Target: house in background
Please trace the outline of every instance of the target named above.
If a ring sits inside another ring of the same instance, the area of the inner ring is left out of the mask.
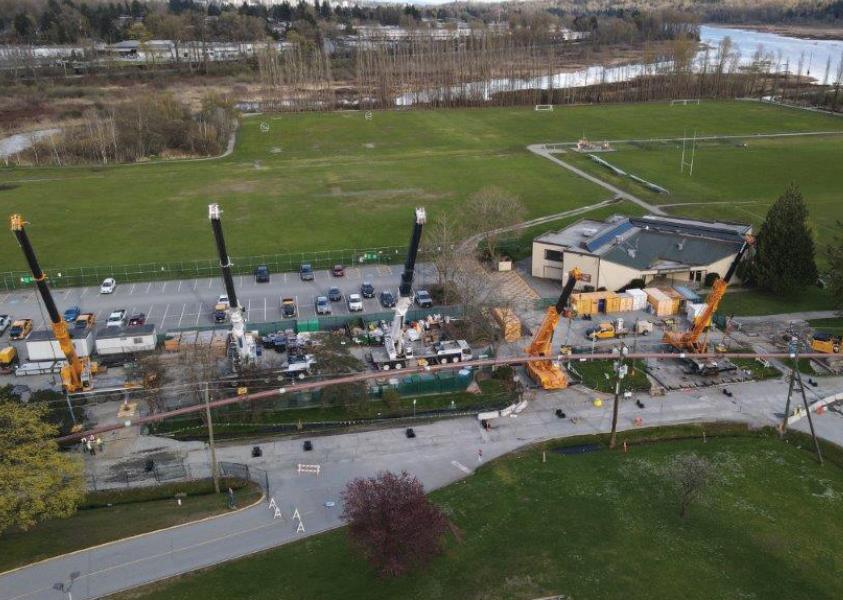
[[[563,281],[574,266],[591,277],[590,283],[580,282],[577,287],[581,289],[587,285],[595,289],[619,290],[635,279],[642,279],[648,285],[654,280],[665,281],[668,285],[701,286],[709,273],[716,273],[722,277],[740,249],[745,236],[752,233],[752,225],[722,221],[709,221],[652,215],[641,217],[628,217],[615,215],[603,222],[585,219],[559,231],[542,234],[533,240],[531,272],[534,277]]]

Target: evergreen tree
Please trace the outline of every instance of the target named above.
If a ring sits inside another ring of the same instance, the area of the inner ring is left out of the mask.
[[[803,197],[797,186],[793,182],[770,208],[757,236],[756,252],[750,270],[750,278],[762,289],[780,295],[793,295],[806,286],[816,284],[818,274],[815,259],[815,246],[811,230],[808,224],[808,210]]]
[[[828,248],[827,253],[829,265],[829,270],[827,279],[827,283],[837,308],[843,310],[843,222],[838,221],[838,227],[842,230],[840,234]]]

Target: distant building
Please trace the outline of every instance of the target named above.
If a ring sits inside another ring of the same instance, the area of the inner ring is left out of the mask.
[[[567,273],[575,267],[592,277],[590,283],[580,282],[577,287],[581,290],[585,285],[615,291],[637,279],[643,279],[647,285],[655,279],[666,280],[672,285],[696,286],[701,284],[709,273],[724,275],[742,245],[744,237],[752,232],[751,225],[728,222],[698,220],[649,215],[642,217],[613,216],[604,222],[585,219],[559,231],[542,234],[533,240],[531,273],[534,277],[562,280],[567,278]]]

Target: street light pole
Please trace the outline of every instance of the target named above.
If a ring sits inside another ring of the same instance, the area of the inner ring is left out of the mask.
[[[627,354],[627,350],[626,346],[622,344],[619,350],[619,359],[615,364],[616,376],[614,397],[612,423],[610,441],[609,445],[610,449],[615,448],[616,444],[617,425],[619,410],[619,402],[621,381],[626,374],[626,366],[624,363],[624,358]]]
[[[208,384],[206,381],[204,389],[204,396],[206,412],[206,416],[208,429],[209,443],[211,458],[212,475],[215,493],[220,494],[219,475],[218,466],[216,457],[211,409],[210,409]]]

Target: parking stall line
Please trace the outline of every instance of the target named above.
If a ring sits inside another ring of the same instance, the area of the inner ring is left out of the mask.
[[[163,293],[166,289],[167,283],[169,283],[165,281],[162,286],[161,292]]]
[[[263,319],[265,323],[267,320],[267,299],[268,298],[264,297],[264,308],[263,310],[264,314],[264,318]]]
[[[129,291],[129,293],[131,296],[134,292],[136,285],[137,284],[133,283]]]
[[[181,327],[182,319],[183,319],[186,308],[186,304],[183,304],[181,314],[178,321],[178,327]]]
[[[83,288],[81,295],[80,293],[80,298],[86,296],[89,290],[88,288]]]
[[[155,305],[150,305],[150,306],[146,314],[147,320],[150,320],[153,312],[154,306]]]
[[[286,284],[287,280],[287,274],[285,271],[283,274],[282,272],[283,280]]]
[[[198,284],[198,280],[193,280],[193,284],[192,289],[195,290],[196,290]]]
[[[152,284],[152,282],[149,282],[145,291],[145,293],[147,293],[148,294],[151,288]]]
[[[177,292],[180,292],[183,281],[180,280],[178,283]]]
[[[198,304],[196,317],[195,326],[199,326],[199,320],[202,313],[202,307],[201,303],[199,304]]]
[[[164,327],[169,309],[169,304],[166,304],[164,314],[161,321],[161,326]]]
[[[214,280],[209,278],[208,283],[208,289],[211,289],[213,281]]]

